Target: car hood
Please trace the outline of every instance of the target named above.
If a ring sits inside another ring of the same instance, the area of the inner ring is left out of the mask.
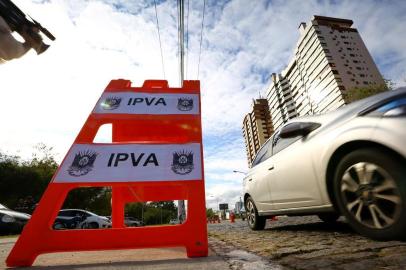
[[[0,212],[2,214],[8,215],[17,219],[25,220],[29,220],[31,216],[31,215],[24,213],[18,212],[11,210],[2,209]]]

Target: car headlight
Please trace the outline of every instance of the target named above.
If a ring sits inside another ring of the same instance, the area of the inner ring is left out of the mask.
[[[8,215],[4,215],[2,218],[2,222],[7,223],[11,223],[16,221],[17,220],[13,217]]]
[[[406,116],[406,97],[402,97],[397,99],[380,106],[372,111],[367,114],[371,116],[390,117],[395,117]]]

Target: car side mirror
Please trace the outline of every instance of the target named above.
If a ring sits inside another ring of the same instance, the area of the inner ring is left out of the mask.
[[[321,124],[313,122],[293,122],[283,127],[280,132],[279,136],[282,138],[292,138],[298,136],[304,136],[308,135],[308,134],[321,126]]]

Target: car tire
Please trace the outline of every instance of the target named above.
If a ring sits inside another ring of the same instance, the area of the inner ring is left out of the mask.
[[[354,230],[361,234],[376,240],[385,240],[406,239],[406,168],[404,161],[385,150],[380,148],[368,148],[356,150],[346,155],[339,163],[336,169],[334,180],[334,192],[336,201],[340,210]]]
[[[327,213],[322,213],[318,214],[319,219],[326,223],[335,223],[338,219],[341,216],[338,213],[334,212],[331,212]]]
[[[99,228],[99,224],[96,222],[91,222],[90,224],[89,222],[88,228],[91,229],[98,229]]]
[[[266,218],[258,215],[258,212],[254,202],[252,198],[248,197],[245,203],[246,210],[247,216],[246,215],[248,226],[253,230],[263,230],[265,227],[266,222]]]

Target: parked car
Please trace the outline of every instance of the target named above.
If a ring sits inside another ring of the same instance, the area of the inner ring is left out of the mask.
[[[128,227],[135,227],[144,226],[144,223],[141,221],[135,218],[126,216],[124,219],[125,225]]]
[[[54,223],[53,228],[56,229],[77,229],[75,228],[90,229],[107,228],[111,227],[111,223],[108,218],[100,216],[94,213],[85,210],[79,209],[61,209]]]
[[[374,239],[385,240],[406,238],[406,87],[397,90],[385,92],[347,105],[333,112],[322,115],[293,119],[276,132],[264,144],[256,156],[252,166],[243,181],[244,191],[244,199],[249,227],[254,230],[264,229],[266,219],[276,215],[300,215],[317,214],[322,221],[333,222],[341,215],[345,216],[349,224],[358,232]]]
[[[170,225],[173,225],[180,224],[179,220],[177,219],[171,219],[169,222]]]
[[[0,234],[2,235],[9,234],[13,234],[20,233],[25,225],[29,220],[31,216],[31,215],[25,213],[19,212],[12,210],[1,204],[0,205]]]

